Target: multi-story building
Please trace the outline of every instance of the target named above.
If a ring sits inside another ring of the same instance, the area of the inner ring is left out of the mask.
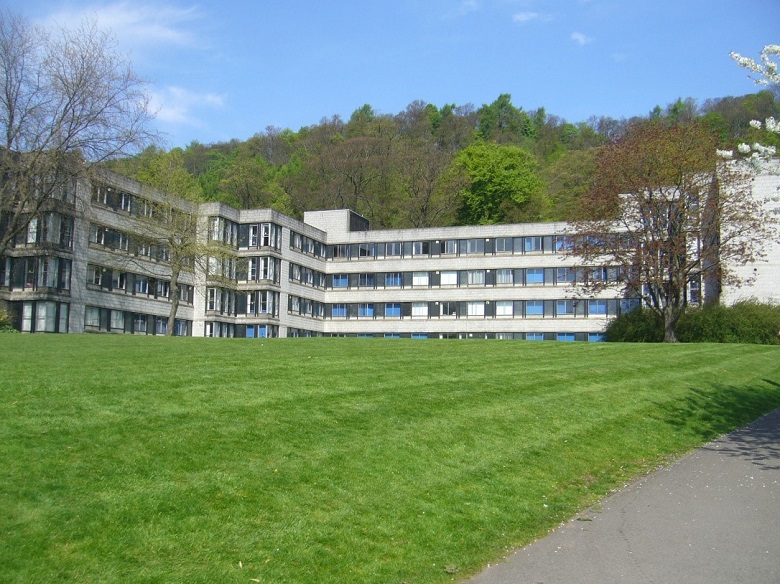
[[[567,223],[548,223],[385,230],[370,231],[367,220],[348,210],[306,212],[303,222],[270,209],[240,210],[218,203],[195,204],[165,195],[124,177],[107,173],[91,184],[71,182],[59,200],[29,224],[0,262],[0,298],[8,301],[22,332],[103,332],[165,335],[171,304],[171,271],[169,250],[164,243],[154,244],[141,235],[161,203],[197,217],[197,233],[205,248],[216,243],[222,253],[192,263],[180,276],[174,335],[257,338],[311,336],[353,336],[435,338],[482,338],[599,341],[609,319],[639,303],[638,299],[621,297],[618,285],[591,297],[574,285],[584,277],[611,280],[618,275],[613,269],[584,269],[567,253]],[[780,246],[772,248],[768,266],[749,268],[766,276],[758,289],[778,291],[765,281],[778,276]],[[765,191],[778,187],[776,176],[760,183]]]

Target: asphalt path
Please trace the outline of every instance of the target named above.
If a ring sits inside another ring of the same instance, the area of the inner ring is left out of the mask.
[[[536,542],[517,551],[500,563],[489,566],[479,575],[469,580],[467,584],[533,584],[610,583],[761,584],[780,584],[780,408],[745,427],[704,446],[669,466],[652,473],[602,501],[599,507],[587,511]]]

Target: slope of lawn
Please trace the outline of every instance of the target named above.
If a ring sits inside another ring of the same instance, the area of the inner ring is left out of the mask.
[[[463,579],[516,546],[534,539],[630,479],[780,405],[780,347],[733,345],[653,345],[343,339],[244,340],[75,335],[59,336],[3,334],[0,343],[0,582],[435,583]]]

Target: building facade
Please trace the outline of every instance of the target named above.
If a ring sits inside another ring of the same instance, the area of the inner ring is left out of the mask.
[[[0,298],[8,303],[22,332],[96,332],[138,334],[166,334],[172,304],[170,250],[141,236],[162,203],[181,213],[197,216],[197,236],[204,245],[216,245],[224,252],[192,264],[180,275],[174,335],[259,338],[313,336],[341,336],[599,341],[609,319],[638,305],[638,299],[621,297],[618,286],[588,297],[575,284],[583,278],[617,279],[614,270],[578,268],[576,259],[566,254],[568,224],[556,223],[450,227],[370,231],[367,220],[348,210],[306,212],[303,222],[270,209],[240,210],[218,203],[195,204],[172,198],[119,175],[107,173],[91,183],[73,181],[42,215],[33,219],[0,261]],[[769,298],[776,293],[780,250],[776,244],[766,265],[744,268],[757,270],[758,290]],[[778,188],[777,176],[760,183],[762,191]]]

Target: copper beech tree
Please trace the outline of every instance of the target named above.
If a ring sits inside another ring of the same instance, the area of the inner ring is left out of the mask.
[[[597,156],[593,186],[583,198],[581,219],[573,223],[570,252],[579,257],[582,267],[579,285],[591,291],[617,286],[622,287],[626,297],[641,298],[642,304],[657,313],[664,320],[664,342],[676,342],[675,326],[691,300],[700,301],[699,290],[704,287],[706,302],[717,302],[722,284],[741,285],[730,268],[760,259],[763,255],[763,244],[772,235],[773,225],[761,201],[753,196],[748,168],[735,162],[725,162],[717,155],[715,139],[702,127],[694,123],[668,125],[661,122],[647,122],[632,126],[622,138],[601,148]]]

